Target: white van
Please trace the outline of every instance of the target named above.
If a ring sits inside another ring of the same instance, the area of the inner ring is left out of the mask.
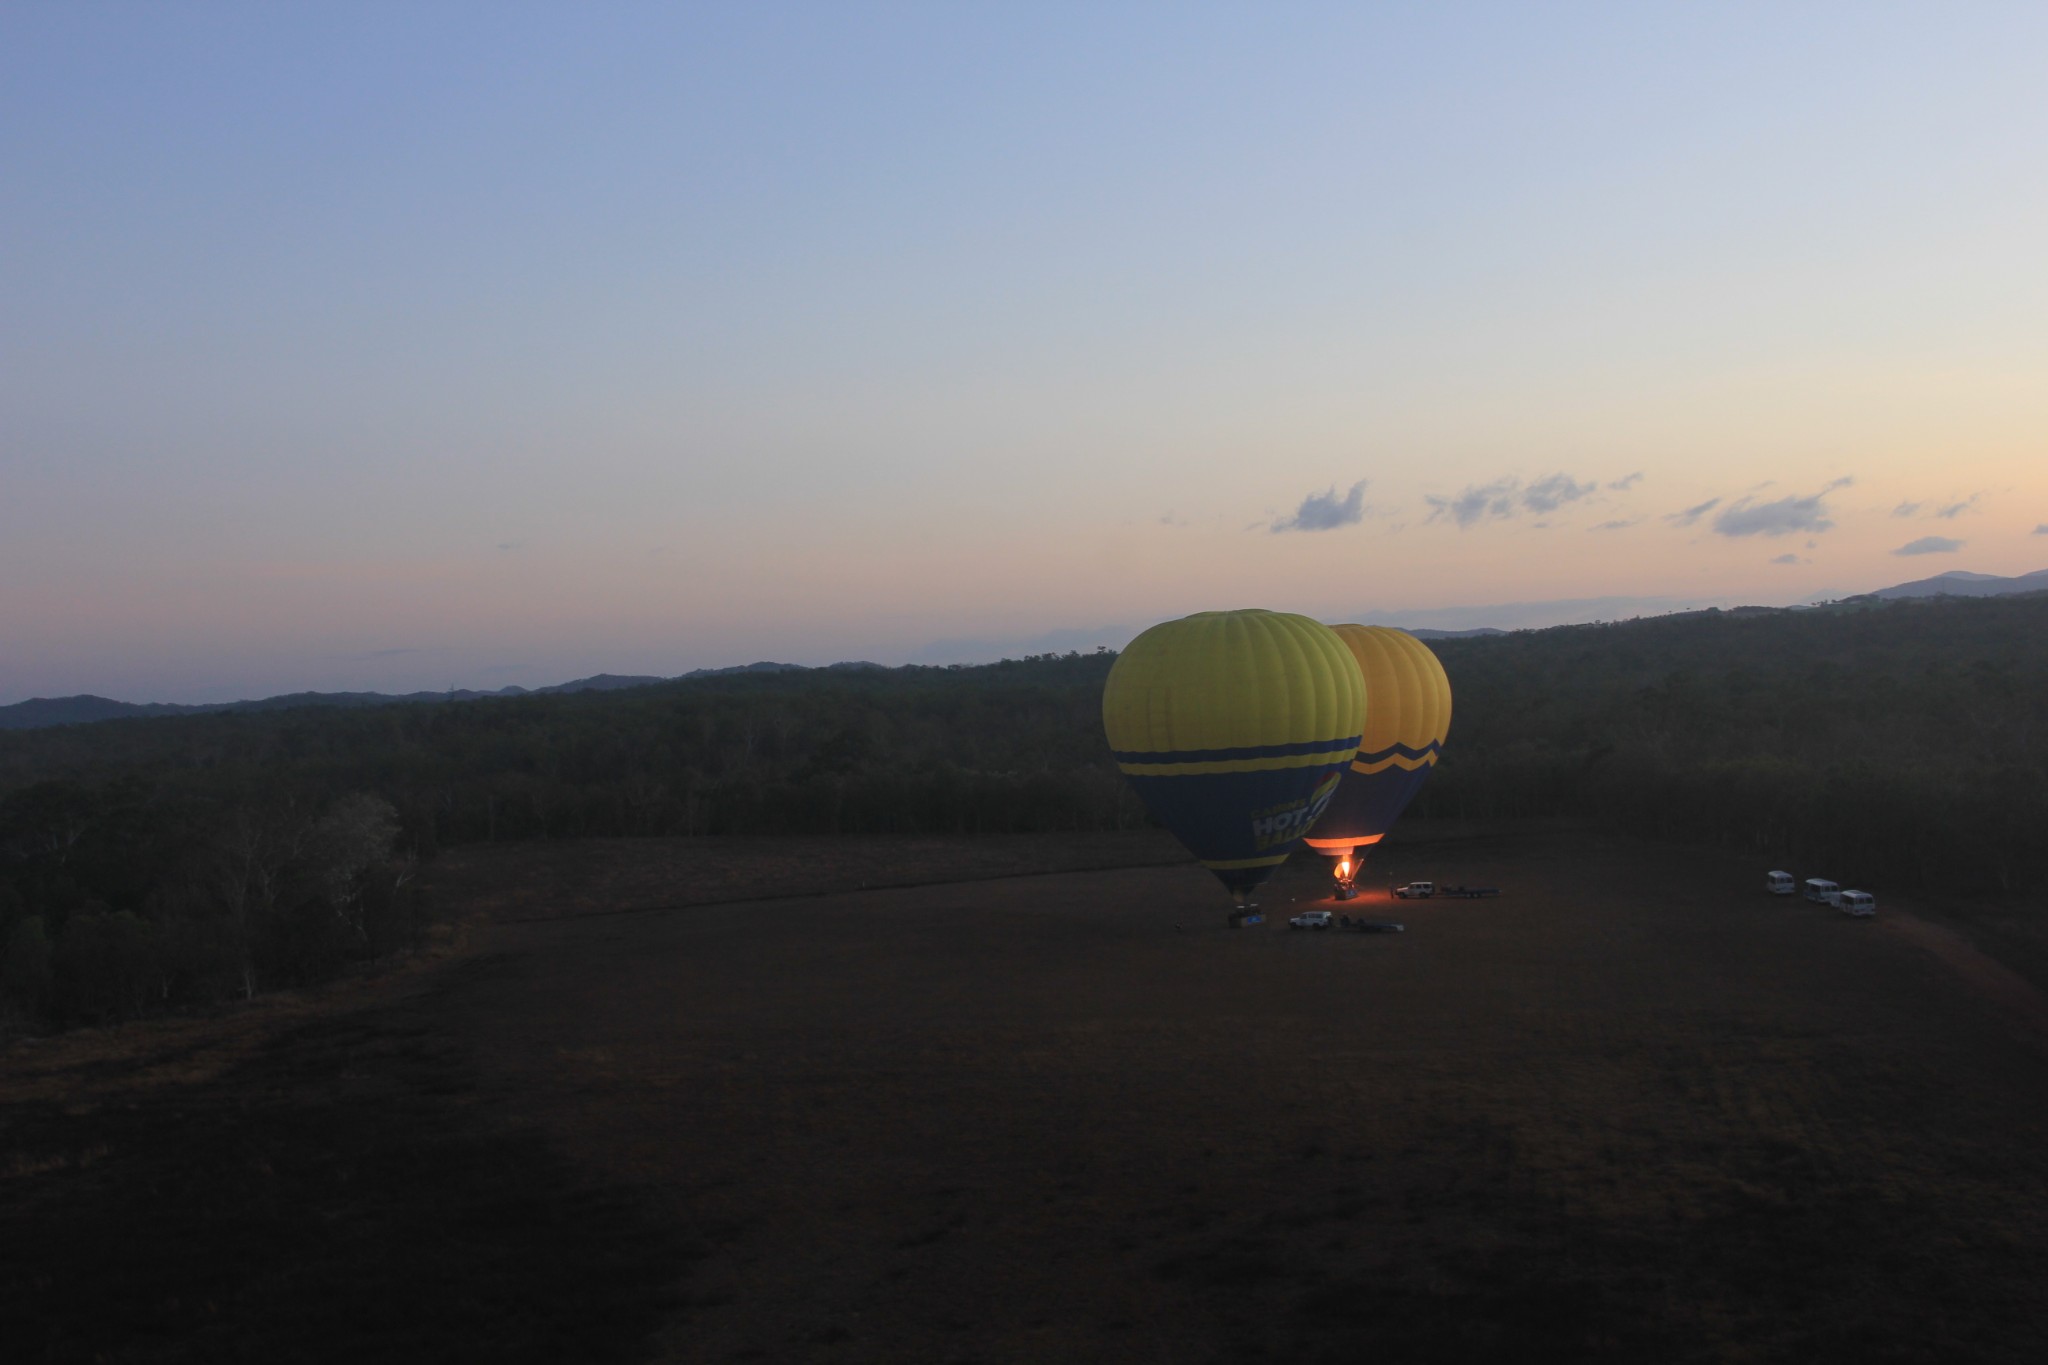
[[[1840,903],[1841,890],[1837,882],[1821,878],[1810,878],[1804,882],[1803,898],[1809,901],[1838,907]]]
[[[1766,889],[1769,894],[1783,896],[1794,895],[1797,888],[1794,877],[1789,872],[1774,870],[1766,873]]]
[[[1869,917],[1875,914],[1876,904],[1874,896],[1869,893],[1857,890],[1844,890],[1839,893],[1838,906],[1845,914],[1858,917]]]

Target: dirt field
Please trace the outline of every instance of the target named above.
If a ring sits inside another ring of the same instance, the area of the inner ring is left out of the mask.
[[[1387,904],[1383,892],[1341,908],[1403,919],[1404,935],[1225,930],[1222,892],[1185,863],[613,914],[592,911],[687,902],[701,860],[760,858],[760,886],[779,891],[803,849],[696,850],[655,844],[467,855],[443,877],[444,896],[497,918],[449,965],[276,1016],[44,1044],[10,1053],[1,1080],[0,1330],[32,1359],[885,1361],[2034,1360],[2048,1328],[2048,1039],[2040,995],[1935,914],[1864,921],[1763,896],[1751,861],[1550,829],[1390,848],[1367,871],[1370,884],[1420,877],[1501,885],[1500,901]],[[1029,865],[1019,845],[922,853],[919,876]],[[1322,894],[1318,867],[1300,860],[1264,899],[1277,920]],[[848,846],[835,869],[892,863]]]

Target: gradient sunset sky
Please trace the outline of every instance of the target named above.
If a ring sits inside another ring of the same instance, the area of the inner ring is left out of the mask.
[[[934,661],[1094,640],[1203,608],[1266,606],[1340,620],[1483,625],[1469,608],[1572,599],[1793,603],[1961,569],[2013,575],[2048,563],[2048,5],[920,5],[98,4],[26,2],[0,7],[0,702],[87,691],[133,700],[214,700],[300,689],[536,686],[599,671],[667,674],[758,659]]]

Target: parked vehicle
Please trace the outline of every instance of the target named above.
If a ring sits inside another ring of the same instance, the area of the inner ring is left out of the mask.
[[[1838,906],[1845,914],[1857,917],[1868,917],[1875,915],[1876,905],[1874,896],[1869,893],[1857,890],[1844,890],[1839,893]]]
[[[1463,898],[1468,899],[1496,897],[1500,894],[1498,887],[1474,887],[1459,885],[1440,888],[1435,894],[1449,898]]]
[[[1789,872],[1775,870],[1767,872],[1765,889],[1769,894],[1781,896],[1792,896],[1797,889],[1794,877]]]
[[[1824,878],[1808,878],[1804,884],[1803,898],[1809,901],[1839,907],[1841,891],[1838,883]]]
[[[1330,911],[1312,911],[1291,917],[1289,921],[1289,928],[1296,929],[1328,930],[1331,926],[1332,916]]]
[[[1378,918],[1360,918],[1348,923],[1345,927],[1355,932],[1372,933],[1395,933],[1404,932],[1405,926],[1400,922]]]
[[[1431,881],[1416,881],[1394,889],[1393,895],[1403,899],[1425,899],[1433,897],[1435,893],[1435,884]]]

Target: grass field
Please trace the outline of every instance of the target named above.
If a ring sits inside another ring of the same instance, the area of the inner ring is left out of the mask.
[[[1213,880],[1185,863],[1018,876],[1029,870],[1171,859],[1155,840],[709,846],[654,842],[466,851],[436,871],[445,903],[476,921],[465,950],[440,965],[308,1003],[14,1049],[0,1074],[1,1329],[33,1359],[891,1361],[2034,1360],[2048,1323],[2048,1015],[2034,986],[1975,950],[1932,906],[1864,922],[1763,896],[1751,861],[1554,828],[1393,847],[1369,866],[1367,885],[1420,877],[1501,885],[1500,901],[1386,904],[1383,891],[1345,908],[1404,919],[1404,935],[1291,934],[1283,914],[1322,895],[1319,867],[1300,859],[1264,898],[1276,923],[1231,933]],[[921,886],[740,902],[806,888],[825,868],[840,884],[959,878]]]

